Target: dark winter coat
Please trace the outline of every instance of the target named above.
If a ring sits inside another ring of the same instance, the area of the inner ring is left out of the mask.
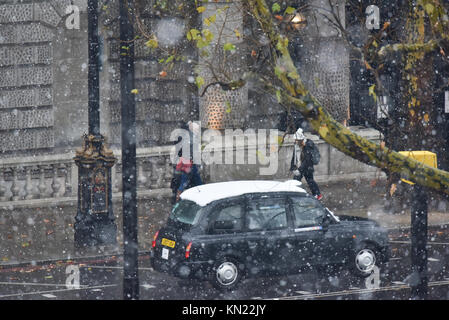
[[[296,167],[295,160],[295,149],[293,152],[291,163],[290,171],[293,171],[297,169],[303,174],[305,171],[312,172],[314,171],[314,166],[312,158],[312,155],[314,151],[314,143],[311,139],[306,139],[306,142],[304,147],[302,148],[300,156],[301,163],[299,168]]]

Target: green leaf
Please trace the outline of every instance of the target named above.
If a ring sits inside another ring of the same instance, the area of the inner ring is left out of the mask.
[[[292,7],[287,7],[285,11],[285,14],[291,15],[295,13],[296,9]]]
[[[226,51],[231,51],[236,49],[235,45],[231,43],[227,43],[223,45],[223,49]]]
[[[279,37],[278,41],[276,45],[276,48],[278,51],[282,51],[287,48],[288,44],[288,38]]]
[[[275,13],[280,12],[281,8],[279,4],[278,3],[274,3],[272,6],[272,12]]]
[[[214,35],[210,30],[206,29],[204,30],[203,31],[203,35],[206,40],[207,41],[209,42],[213,40],[214,36]]]
[[[197,40],[199,36],[200,32],[199,30],[195,29],[191,29],[187,34],[187,38],[189,41],[193,40]]]
[[[198,39],[197,42],[197,46],[200,50],[201,49],[209,45],[209,42],[205,40],[202,38],[200,39]]]
[[[226,113],[230,113],[232,110],[231,105],[229,101],[226,101],[225,104],[227,108],[226,111]]]
[[[174,56],[175,55],[172,55],[168,57],[165,62],[167,64],[171,62],[172,60],[173,62]]]
[[[204,86],[205,81],[203,77],[199,76],[198,75],[195,79],[195,82],[198,88],[199,89],[203,84]]]
[[[281,103],[282,99],[281,98],[281,94],[280,90],[277,90],[276,93],[276,95],[278,103]]]

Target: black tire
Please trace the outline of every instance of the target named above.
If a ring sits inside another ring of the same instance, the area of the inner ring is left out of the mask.
[[[229,291],[235,289],[239,283],[243,275],[243,268],[241,263],[237,260],[231,257],[224,257],[216,262],[214,265],[212,275],[212,283],[214,287],[220,290],[225,291]]]
[[[349,262],[349,266],[352,273],[358,277],[365,278],[371,275],[375,266],[380,262],[380,257],[379,252],[373,244],[363,243],[357,247],[353,252],[350,258]]]

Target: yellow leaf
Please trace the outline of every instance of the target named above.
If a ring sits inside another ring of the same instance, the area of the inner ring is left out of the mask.
[[[429,115],[427,114],[424,115],[424,120],[425,122],[429,122]]]
[[[326,137],[328,135],[329,131],[329,130],[326,125],[324,125],[320,127],[319,132],[320,136],[322,137]]]
[[[429,3],[425,5],[425,9],[428,15],[432,15],[432,14],[434,11],[434,6],[431,4]]]
[[[232,110],[231,105],[229,101],[226,101],[225,104],[227,106],[226,113],[231,113]]]
[[[392,184],[390,190],[390,196],[394,196],[393,195],[397,189],[397,188],[396,184]]]
[[[240,38],[241,36],[241,35],[238,29],[235,29],[234,32],[237,38]]]
[[[135,89],[131,90],[131,93],[134,94],[138,94],[138,89]]]
[[[261,151],[259,150],[257,150],[256,153],[259,160],[259,162],[264,163],[265,161],[265,157]]]
[[[367,70],[371,70],[372,68],[368,62],[366,61],[364,61],[365,66]]]
[[[150,40],[145,43],[145,44],[147,47],[152,48],[154,49],[158,47],[158,43],[157,39],[150,39]]]
[[[282,136],[278,136],[278,145],[282,146],[284,142],[284,137]]]
[[[377,96],[375,92],[375,89],[376,85],[374,84],[370,86],[369,89],[369,96],[373,96],[374,100],[377,101]]]
[[[196,9],[198,13],[203,13],[206,9],[206,7],[202,6],[201,6]]]

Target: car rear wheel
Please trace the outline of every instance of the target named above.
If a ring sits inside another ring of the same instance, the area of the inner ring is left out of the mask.
[[[242,270],[238,261],[232,258],[225,257],[218,262],[214,265],[213,276],[213,283],[215,287],[221,290],[232,290],[236,287],[240,280],[242,276]]]
[[[352,270],[356,275],[364,278],[370,276],[374,269],[378,260],[378,254],[376,249],[372,245],[364,244],[355,251],[353,256],[350,261]]]

